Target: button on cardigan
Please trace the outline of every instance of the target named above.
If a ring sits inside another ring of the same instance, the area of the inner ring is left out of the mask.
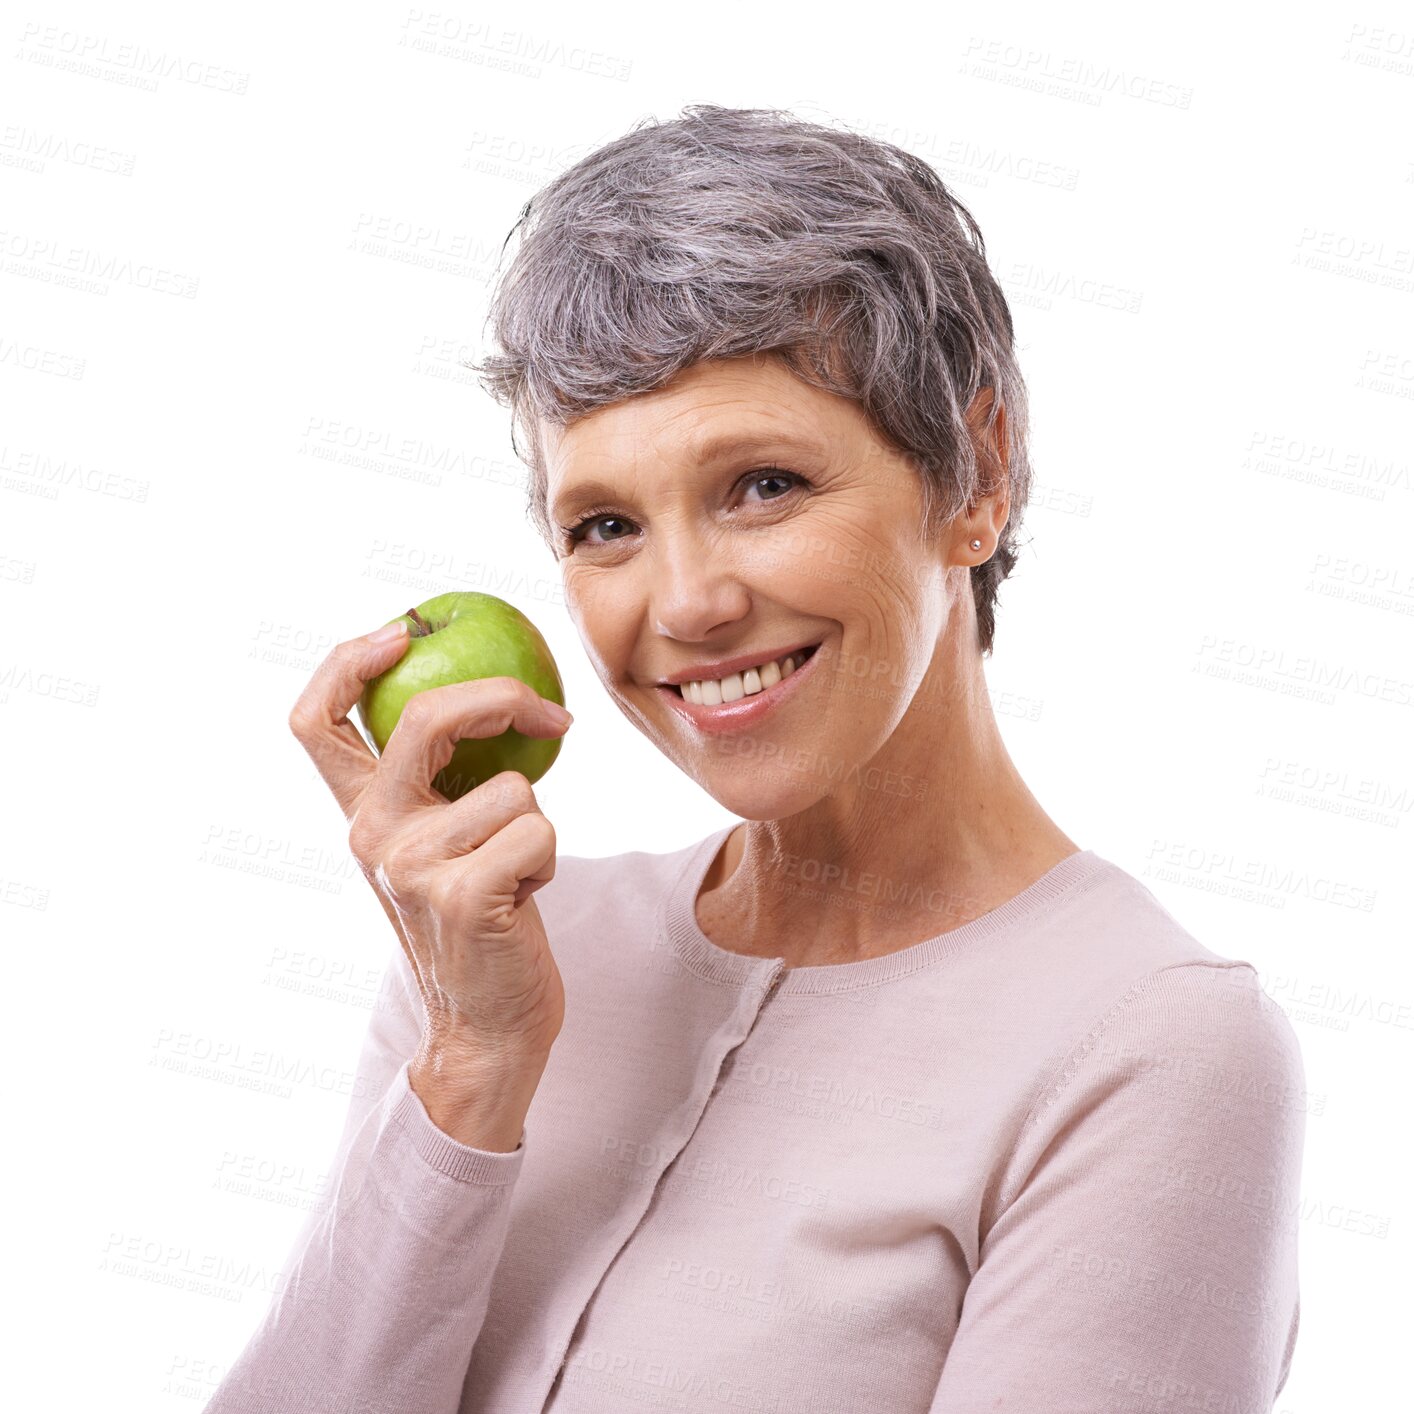
[[[695,894],[735,822],[678,851],[559,859],[554,880],[535,895],[566,987],[566,1016],[514,1152],[477,1151],[438,1130],[407,1081],[425,1015],[409,965],[398,948],[368,1028],[328,1193],[295,1240],[278,1293],[206,1408],[211,1414],[618,1414],[636,1410],[931,1414],[1269,1410],[1287,1378],[1298,1328],[1297,1221],[1307,1098],[1299,1046],[1287,1017],[1260,989],[1254,968],[1201,946],[1136,878],[1088,849],[1067,857],[1004,906],[926,941],[867,961],[801,968],[720,948],[696,923]],[[862,875],[844,889],[877,906]]]

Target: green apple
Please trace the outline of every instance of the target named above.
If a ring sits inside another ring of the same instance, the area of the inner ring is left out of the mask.
[[[409,625],[409,641],[400,658],[386,671],[367,683],[357,705],[359,718],[381,755],[407,702],[417,693],[438,686],[496,676],[512,676],[530,685],[539,695],[564,707],[564,690],[557,668],[544,637],[525,615],[501,598],[480,592],[452,591],[432,598],[401,616]],[[510,729],[495,737],[460,740],[448,765],[433,780],[434,787],[449,800],[455,800],[503,770],[520,771],[532,784],[544,775],[560,752],[562,737],[535,738]]]

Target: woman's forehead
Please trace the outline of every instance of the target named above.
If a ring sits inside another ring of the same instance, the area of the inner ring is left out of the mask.
[[[743,455],[756,455],[776,448],[823,452],[841,429],[830,424],[851,418],[846,401],[814,388],[780,368],[734,360],[715,360],[693,365],[664,387],[609,403],[563,426],[539,422],[540,445],[551,475],[593,475],[597,461],[615,465],[644,456],[666,456],[702,467]]]

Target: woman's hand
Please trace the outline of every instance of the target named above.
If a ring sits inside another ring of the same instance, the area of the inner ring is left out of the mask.
[[[556,836],[524,774],[506,770],[450,803],[430,784],[462,738],[493,738],[511,727],[528,736],[549,737],[565,730],[569,716],[518,679],[498,676],[428,689],[409,699],[381,757],[374,755],[349,717],[367,682],[397,662],[408,642],[406,633],[382,644],[367,636],[340,643],[320,665],[290,713],[289,726],[313,760],[348,819],[350,848],[399,936],[426,1005],[427,1026],[415,1067],[450,1094],[459,1070],[481,1076],[539,1073],[563,1022],[565,993],[532,893],[554,876]]]

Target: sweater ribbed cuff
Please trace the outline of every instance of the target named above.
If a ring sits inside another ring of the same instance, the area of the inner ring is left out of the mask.
[[[491,1186],[506,1185],[514,1182],[519,1173],[525,1152],[525,1133],[523,1129],[516,1149],[508,1153],[483,1150],[461,1144],[436,1126],[408,1080],[409,1062],[403,1062],[389,1095],[389,1118],[407,1133],[419,1155],[430,1165],[449,1177],[462,1182]]]

